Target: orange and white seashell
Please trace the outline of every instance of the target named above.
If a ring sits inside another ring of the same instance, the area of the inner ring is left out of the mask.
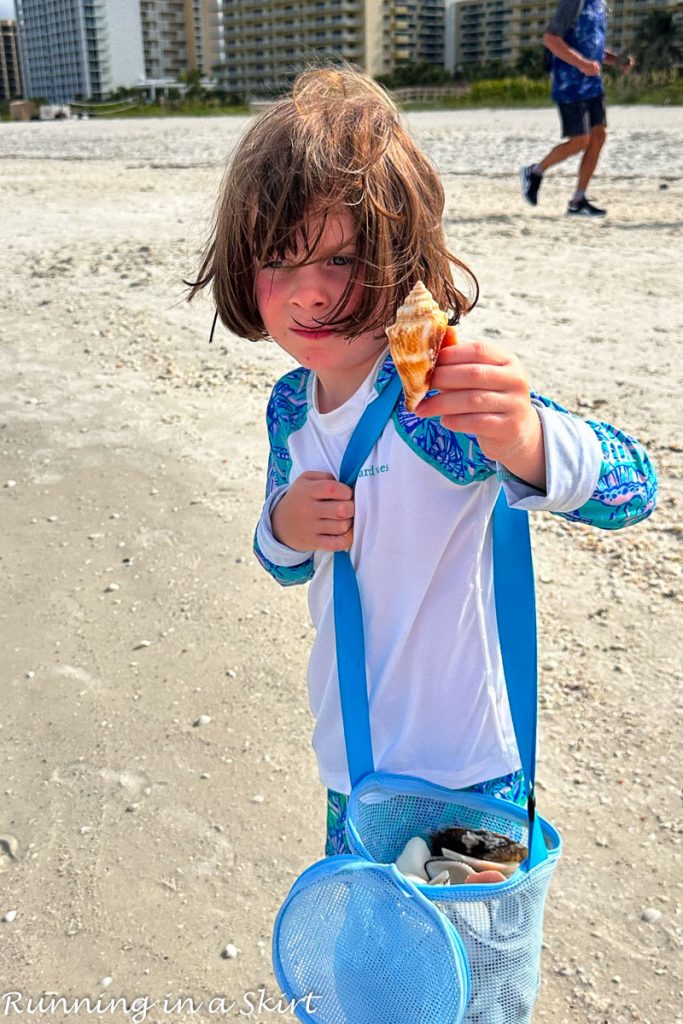
[[[441,310],[424,284],[419,280],[406,298],[404,304],[398,309],[395,323],[386,329],[392,358],[403,383],[407,409],[412,412],[428,392],[431,378],[448,323],[447,314]]]

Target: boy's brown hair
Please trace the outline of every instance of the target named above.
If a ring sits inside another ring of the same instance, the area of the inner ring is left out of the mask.
[[[243,136],[225,174],[211,235],[195,282],[190,282],[188,301],[211,282],[218,317],[235,334],[253,340],[267,336],[256,302],[256,276],[265,263],[299,252],[299,262],[312,261],[327,218],[343,209],[352,219],[356,237],[356,257],[353,274],[337,306],[325,318],[325,324],[350,337],[383,328],[394,320],[397,309],[413,285],[421,279],[454,323],[476,303],[477,282],[470,270],[447,249],[442,226],[444,192],[437,172],[400,124],[396,106],[379,85],[363,73],[349,68],[310,69],[298,77],[291,96],[275,103]],[[458,267],[473,285],[474,297],[470,301],[453,284],[450,263]],[[352,315],[340,315],[359,277],[365,285],[360,303]],[[317,226],[313,237],[309,225],[312,218]]]

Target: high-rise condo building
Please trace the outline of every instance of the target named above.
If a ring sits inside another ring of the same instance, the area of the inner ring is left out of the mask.
[[[225,60],[221,78],[226,88],[240,95],[265,96],[287,88],[299,70],[308,63],[323,58],[347,61],[362,67],[374,76],[389,73],[399,64],[407,62],[428,62],[442,67],[444,63],[445,17],[445,0],[286,0],[222,0],[221,8],[224,27]]]
[[[181,73],[189,69],[198,68],[204,75],[211,75],[212,68],[224,61],[223,33],[224,29],[220,6],[221,0],[140,0],[140,4],[143,32],[144,57],[147,76],[152,79],[177,79]]]
[[[17,36],[17,26],[15,20],[0,20],[0,101],[6,101],[22,97],[21,77]]]
[[[63,104],[79,99],[102,99],[120,86],[133,86],[145,76],[139,0],[16,0],[19,42],[25,94],[32,98],[43,98],[53,104]]]

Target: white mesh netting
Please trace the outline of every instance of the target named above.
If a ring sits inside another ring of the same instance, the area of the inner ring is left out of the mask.
[[[492,888],[490,894],[478,886],[423,887],[421,891],[435,903],[457,930],[468,954],[473,991],[464,1020],[465,1024],[529,1024],[539,988],[543,914],[547,888],[556,863],[560,847],[553,829],[543,829],[550,849],[550,857],[530,873],[517,871],[502,888]],[[527,844],[527,822],[485,805],[479,808],[458,802],[456,793],[452,799],[416,795],[375,786],[358,795],[350,811],[347,831],[352,852],[380,863],[393,863],[410,837],[419,836],[428,841],[431,834],[452,825],[483,829],[505,834],[521,844]]]

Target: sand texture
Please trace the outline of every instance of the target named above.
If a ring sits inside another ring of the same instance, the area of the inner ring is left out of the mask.
[[[273,917],[297,874],[323,854],[324,801],[311,748],[305,669],[312,634],[304,588],[280,589],[256,564],[250,545],[266,482],[265,404],[274,379],[293,365],[273,344],[241,342],[220,327],[210,348],[211,304],[184,305],[181,279],[195,270],[225,160],[246,119],[1,125],[3,275],[0,368],[2,567],[0,590],[0,919],[0,987],[0,1016],[12,1020],[3,992],[151,1000],[146,1021],[293,1020],[275,1009],[250,1010],[244,993],[277,992],[269,961]],[[614,422],[646,443],[662,480],[658,511],[644,525],[616,534],[571,526],[546,514],[534,518],[540,630],[541,708],[539,764],[541,812],[560,828],[566,844],[547,907],[543,988],[534,1021],[561,1024],[679,1024],[683,1019],[681,860],[681,454],[683,111],[679,108],[611,109],[610,136],[590,195],[610,209],[604,223],[563,218],[576,162],[547,177],[535,212],[518,195],[517,167],[541,156],[559,136],[553,110],[411,114],[409,124],[444,176],[448,241],[479,277],[482,299],[459,333],[510,347],[522,358],[534,387],[586,417]],[[202,1002],[195,1013],[172,1008],[180,995]],[[222,1015],[207,1005],[216,995],[235,1004]],[[34,1020],[99,1019],[44,1012]]]

